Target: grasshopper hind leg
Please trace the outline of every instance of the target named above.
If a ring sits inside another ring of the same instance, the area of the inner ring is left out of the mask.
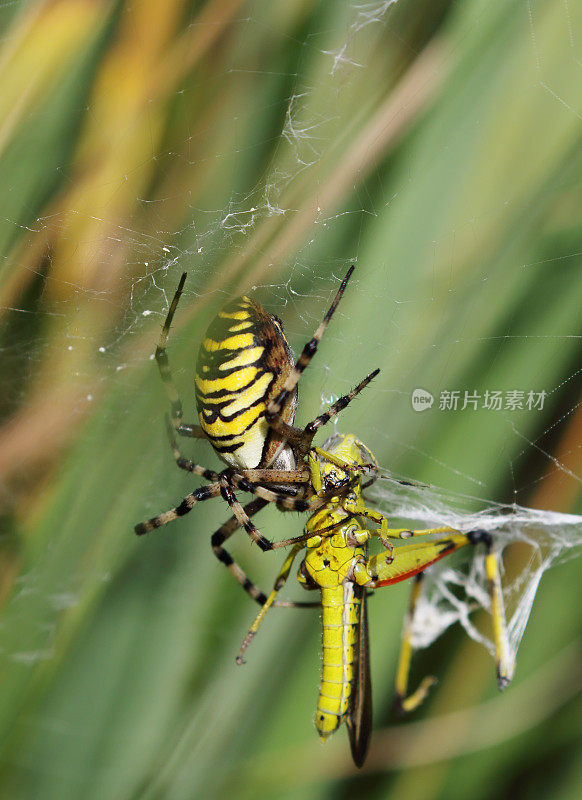
[[[414,578],[410,599],[409,608],[404,627],[397,671],[394,704],[395,710],[401,715],[409,713],[416,709],[425,699],[430,689],[436,682],[436,677],[428,676],[423,679],[416,691],[408,695],[408,686],[412,653],[412,633],[417,602],[421,593],[424,576],[424,572],[419,572]]]

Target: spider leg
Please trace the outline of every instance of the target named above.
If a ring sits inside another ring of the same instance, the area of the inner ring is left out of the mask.
[[[258,603],[262,605],[267,599],[266,595],[252,582],[226,549],[222,545],[242,526],[238,517],[235,513],[211,536],[211,546],[214,554],[219,561],[224,564],[233,576],[241,585],[244,590]],[[248,519],[268,504],[266,500],[256,498],[245,506],[243,511]]]
[[[258,603],[262,605],[267,601],[267,597],[249,578],[223,545],[241,526],[239,519],[234,514],[211,536],[211,544],[214,554],[220,562],[224,564],[233,576],[246,592]],[[244,506],[244,511],[249,519],[269,503],[261,498],[257,498]],[[289,607],[317,607],[320,603],[283,601],[273,603],[274,606]]]
[[[347,394],[341,397],[324,412],[306,425],[304,432],[305,442],[308,443],[307,449],[308,449],[314,436],[318,429],[324,425],[337,414],[348,406],[351,401],[377,376],[380,370],[376,369],[365,378]]]
[[[313,495],[313,490],[306,498],[291,497],[260,485],[254,485],[246,480],[243,476],[233,472],[228,478],[236,488],[252,493],[268,502],[275,503],[280,510],[291,510],[301,512],[314,512],[331,500],[332,494]],[[306,541],[311,535],[303,535],[282,541],[273,543],[263,538],[255,527],[255,531],[264,540],[262,545],[251,532],[247,531],[263,550],[275,549],[297,543]],[[337,489],[333,489],[333,494],[337,494]],[[245,525],[241,517],[241,525]],[[235,506],[231,506],[235,511]],[[349,487],[344,490],[347,491]]]
[[[223,498],[231,508],[240,526],[248,533],[250,537],[259,547],[263,551],[271,550],[273,546],[271,542],[265,538],[251,520],[243,507],[237,499],[230,485],[232,479],[237,486],[236,475],[228,476],[224,474],[221,478],[219,491]],[[259,496],[260,499],[269,502],[270,498],[261,496],[258,491],[260,487],[253,487],[252,491]]]
[[[243,476],[249,483],[272,484],[283,484],[287,483],[298,484],[309,484],[311,477],[308,468],[291,470],[263,468],[265,469],[248,469],[240,470],[239,474]]]
[[[200,465],[182,456],[174,435],[175,430],[167,413],[165,419],[168,436],[173,455],[177,465],[181,469],[196,474],[212,482],[219,481],[219,474]]]
[[[183,409],[182,402],[173,380],[166,351],[166,344],[173,318],[182,293],[187,273],[183,273],[168,312],[155,353],[155,357],[163,384],[171,406],[171,417],[173,426],[178,433],[185,436],[196,438],[207,438],[199,425],[183,423]]]
[[[186,496],[178,506],[157,516],[136,525],[134,529],[137,535],[142,535],[166,524],[169,522],[190,512],[196,503],[218,496],[221,492],[221,484],[218,482],[209,485],[200,487],[193,492]]]
[[[351,266],[341,284],[329,309],[310,340],[306,343],[301,354],[279,393],[268,405],[265,416],[270,425],[274,427],[284,405],[295,388],[303,372],[317,351],[318,345],[341,299],[354,268]],[[286,426],[296,431],[292,426]]]
[[[344,494],[350,491],[354,481],[348,482],[342,489],[335,487],[327,493],[316,494],[311,483],[307,486],[307,493],[301,497],[291,497],[260,485],[255,486],[250,483],[241,475],[234,473],[230,475],[230,479],[235,486],[245,491],[251,492],[269,502],[274,502],[280,510],[294,510],[300,512],[308,511],[312,513],[323,506],[330,502],[331,498],[339,493]],[[275,549],[305,543],[313,534],[305,532],[299,536],[276,542],[267,542],[270,547],[266,548],[261,544],[261,549]],[[321,454],[333,461],[341,461],[326,453],[315,448]],[[378,512],[377,517],[384,519]],[[335,524],[329,528],[336,528]]]
[[[251,492],[264,501],[276,503],[278,508],[283,509],[301,511],[314,511],[329,501],[328,497],[317,497],[311,500],[306,500],[292,497],[274,492],[261,486],[253,486],[235,474],[223,473],[220,484],[220,492],[223,498],[229,505],[240,524],[262,551],[267,551],[293,543],[303,541],[310,537],[302,536],[279,543],[274,543],[264,537],[248,516],[243,507],[237,499],[233,491],[231,484],[245,491]]]
[[[245,476],[235,472],[228,476],[228,477],[233,486],[244,491],[254,494],[268,502],[275,503],[281,509],[292,510],[303,512],[318,507],[319,504],[314,506],[309,500],[302,498],[292,497],[287,494],[248,481]],[[272,549],[271,543],[266,549]]]
[[[308,453],[317,430],[348,406],[351,401],[377,376],[380,370],[376,369],[365,378],[347,394],[341,397],[324,412],[313,420],[302,430],[287,423],[278,416],[269,420],[271,428],[294,446],[299,459],[304,458]]]

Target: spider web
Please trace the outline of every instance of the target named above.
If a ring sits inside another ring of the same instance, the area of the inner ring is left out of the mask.
[[[464,115],[467,127],[455,141],[440,139],[439,122],[465,103],[466,86],[439,107],[440,91],[457,47],[469,52],[482,27],[502,12],[475,2],[457,10],[436,42],[420,36],[411,52],[405,11],[388,2],[338,3],[337,19],[317,22],[277,77],[285,84],[283,113],[276,115],[269,92],[254,107],[273,122],[254,131],[235,94],[255,74],[260,90],[274,75],[252,58],[242,36],[231,53],[222,52],[208,83],[234,106],[216,124],[217,109],[188,72],[180,74],[171,93],[176,134],[156,135],[155,108],[149,117],[151,138],[128,161],[127,174],[99,175],[98,187],[109,186],[104,203],[91,206],[84,168],[94,162],[82,151],[67,169],[65,188],[34,217],[26,218],[33,204],[29,197],[7,227],[17,245],[8,251],[24,277],[5,284],[2,305],[7,331],[1,353],[6,381],[2,405],[6,420],[1,491],[9,513],[15,513],[29,466],[42,467],[51,452],[63,453],[114,385],[124,396],[127,417],[143,389],[141,377],[182,270],[189,273],[182,310],[168,349],[179,380],[185,386],[194,361],[184,362],[184,328],[195,317],[200,331],[229,296],[245,291],[282,319],[296,352],[311,334],[350,263],[358,264],[352,284],[301,387],[300,423],[345,391],[380,362],[383,375],[336,425],[339,430],[352,430],[402,475],[429,481],[431,486],[404,486],[386,473],[369,494],[390,519],[420,526],[443,525],[491,530],[499,554],[522,547],[502,575],[512,657],[516,655],[544,572],[580,552],[582,517],[527,506],[548,483],[558,487],[574,509],[581,482],[575,459],[580,440],[565,436],[579,417],[579,287],[574,274],[582,257],[576,235],[552,240],[568,199],[568,171],[557,163],[548,175],[526,173],[518,190],[502,181],[503,155],[485,147],[491,132],[474,137],[488,104]],[[536,127],[547,113],[559,115],[559,133],[574,144],[580,135],[581,15],[569,5],[529,1],[510,14],[511,31],[523,52]],[[433,569],[417,617],[415,645],[423,648],[456,622],[492,652],[491,637],[474,621],[477,608],[489,609],[483,560],[477,553],[457,568],[442,563]],[[465,204],[462,190],[445,212],[439,201],[447,185],[448,153],[460,152],[465,144],[474,148],[472,181],[481,181],[481,189]],[[292,37],[299,19],[281,36],[277,17],[264,18],[256,9],[229,19],[234,35]],[[359,104],[365,74],[390,74],[394,92],[373,91]],[[519,307],[553,302],[561,316],[519,317]],[[168,497],[153,477],[145,489],[152,512],[162,508]],[[260,177],[249,182],[240,177],[261,148],[268,153]],[[41,458],[24,432],[48,419]],[[524,242],[542,219],[548,232],[535,251]],[[132,203],[121,225],[115,201],[127,186]],[[69,586],[52,587],[63,608],[77,602]],[[236,187],[211,191],[217,165]],[[88,119],[102,112],[103,97],[96,90],[88,99]],[[148,430],[160,428],[160,404],[141,419]],[[418,390],[432,397],[432,406],[421,413],[411,403]],[[483,408],[485,392],[502,391],[501,408]],[[10,655],[28,663],[46,658],[51,649]],[[183,31],[191,46],[204,24],[196,18]],[[209,113],[197,128],[188,107],[194,97],[200,114]],[[470,357],[479,344],[482,376],[471,370]],[[459,391],[458,406],[440,409],[441,398]],[[19,580],[21,593],[34,588],[33,570]],[[514,373],[496,368],[512,358],[525,366]],[[550,54],[553,35],[565,44],[560,59]],[[527,129],[527,107],[515,109],[515,122]],[[526,407],[529,392],[543,398],[542,407]],[[511,391],[522,392],[521,406],[506,405]],[[484,442],[473,419],[482,421],[492,444]],[[535,272],[538,282],[519,284],[521,276]],[[418,118],[427,118],[425,134],[414,129]],[[491,159],[489,173],[477,169],[482,159]],[[502,245],[491,243],[491,231],[501,233]],[[153,107],[157,99],[152,89],[144,98]],[[533,211],[523,196],[536,194]],[[479,400],[462,408],[467,393]],[[189,183],[196,174],[205,193]],[[426,224],[409,229],[418,217]],[[6,3],[6,18],[16,12]]]

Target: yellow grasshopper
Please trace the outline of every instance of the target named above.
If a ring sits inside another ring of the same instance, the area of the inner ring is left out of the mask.
[[[320,448],[313,448],[309,457],[312,486],[317,496],[328,500],[308,519],[303,536],[297,538],[276,578],[273,589],[258,614],[242,644],[236,661],[243,664],[243,654],[287,579],[296,556],[302,550],[307,551],[298,571],[298,579],[306,589],[320,589],[323,630],[323,669],[315,720],[320,739],[325,740],[346,720],[354,764],[361,768],[366,758],[372,726],[372,707],[366,601],[366,591],[386,586],[416,576],[402,642],[396,681],[396,705],[401,711],[410,712],[422,702],[435,678],[426,677],[414,693],[407,695],[409,671],[412,650],[411,639],[412,623],[423,571],[438,560],[466,545],[483,543],[486,549],[486,566],[490,591],[499,688],[503,689],[511,679],[502,593],[498,567],[490,534],[481,530],[464,532],[447,527],[420,530],[390,529],[384,515],[366,505],[361,492],[378,477],[379,466],[372,452],[352,435],[335,434]],[[368,542],[372,536],[378,536],[386,549],[377,555],[368,556]],[[362,519],[378,526],[370,529],[361,524]]]

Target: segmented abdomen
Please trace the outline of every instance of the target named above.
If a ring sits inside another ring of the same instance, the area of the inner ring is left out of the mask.
[[[351,693],[353,689],[354,669],[361,611],[361,598],[355,595],[353,583],[348,581],[335,588],[321,588],[323,627],[323,662],[321,683],[315,719],[315,724],[321,738],[326,738],[339,727],[348,710]]]
[[[267,404],[280,389],[293,366],[293,359],[278,319],[264,311],[260,305],[244,296],[232,302],[219,312],[207,330],[199,350],[195,379],[196,395],[200,424],[218,453],[230,465],[245,468],[253,468],[269,460],[278,445],[264,417]],[[287,405],[282,415],[286,422],[293,422],[296,403],[296,394]]]

